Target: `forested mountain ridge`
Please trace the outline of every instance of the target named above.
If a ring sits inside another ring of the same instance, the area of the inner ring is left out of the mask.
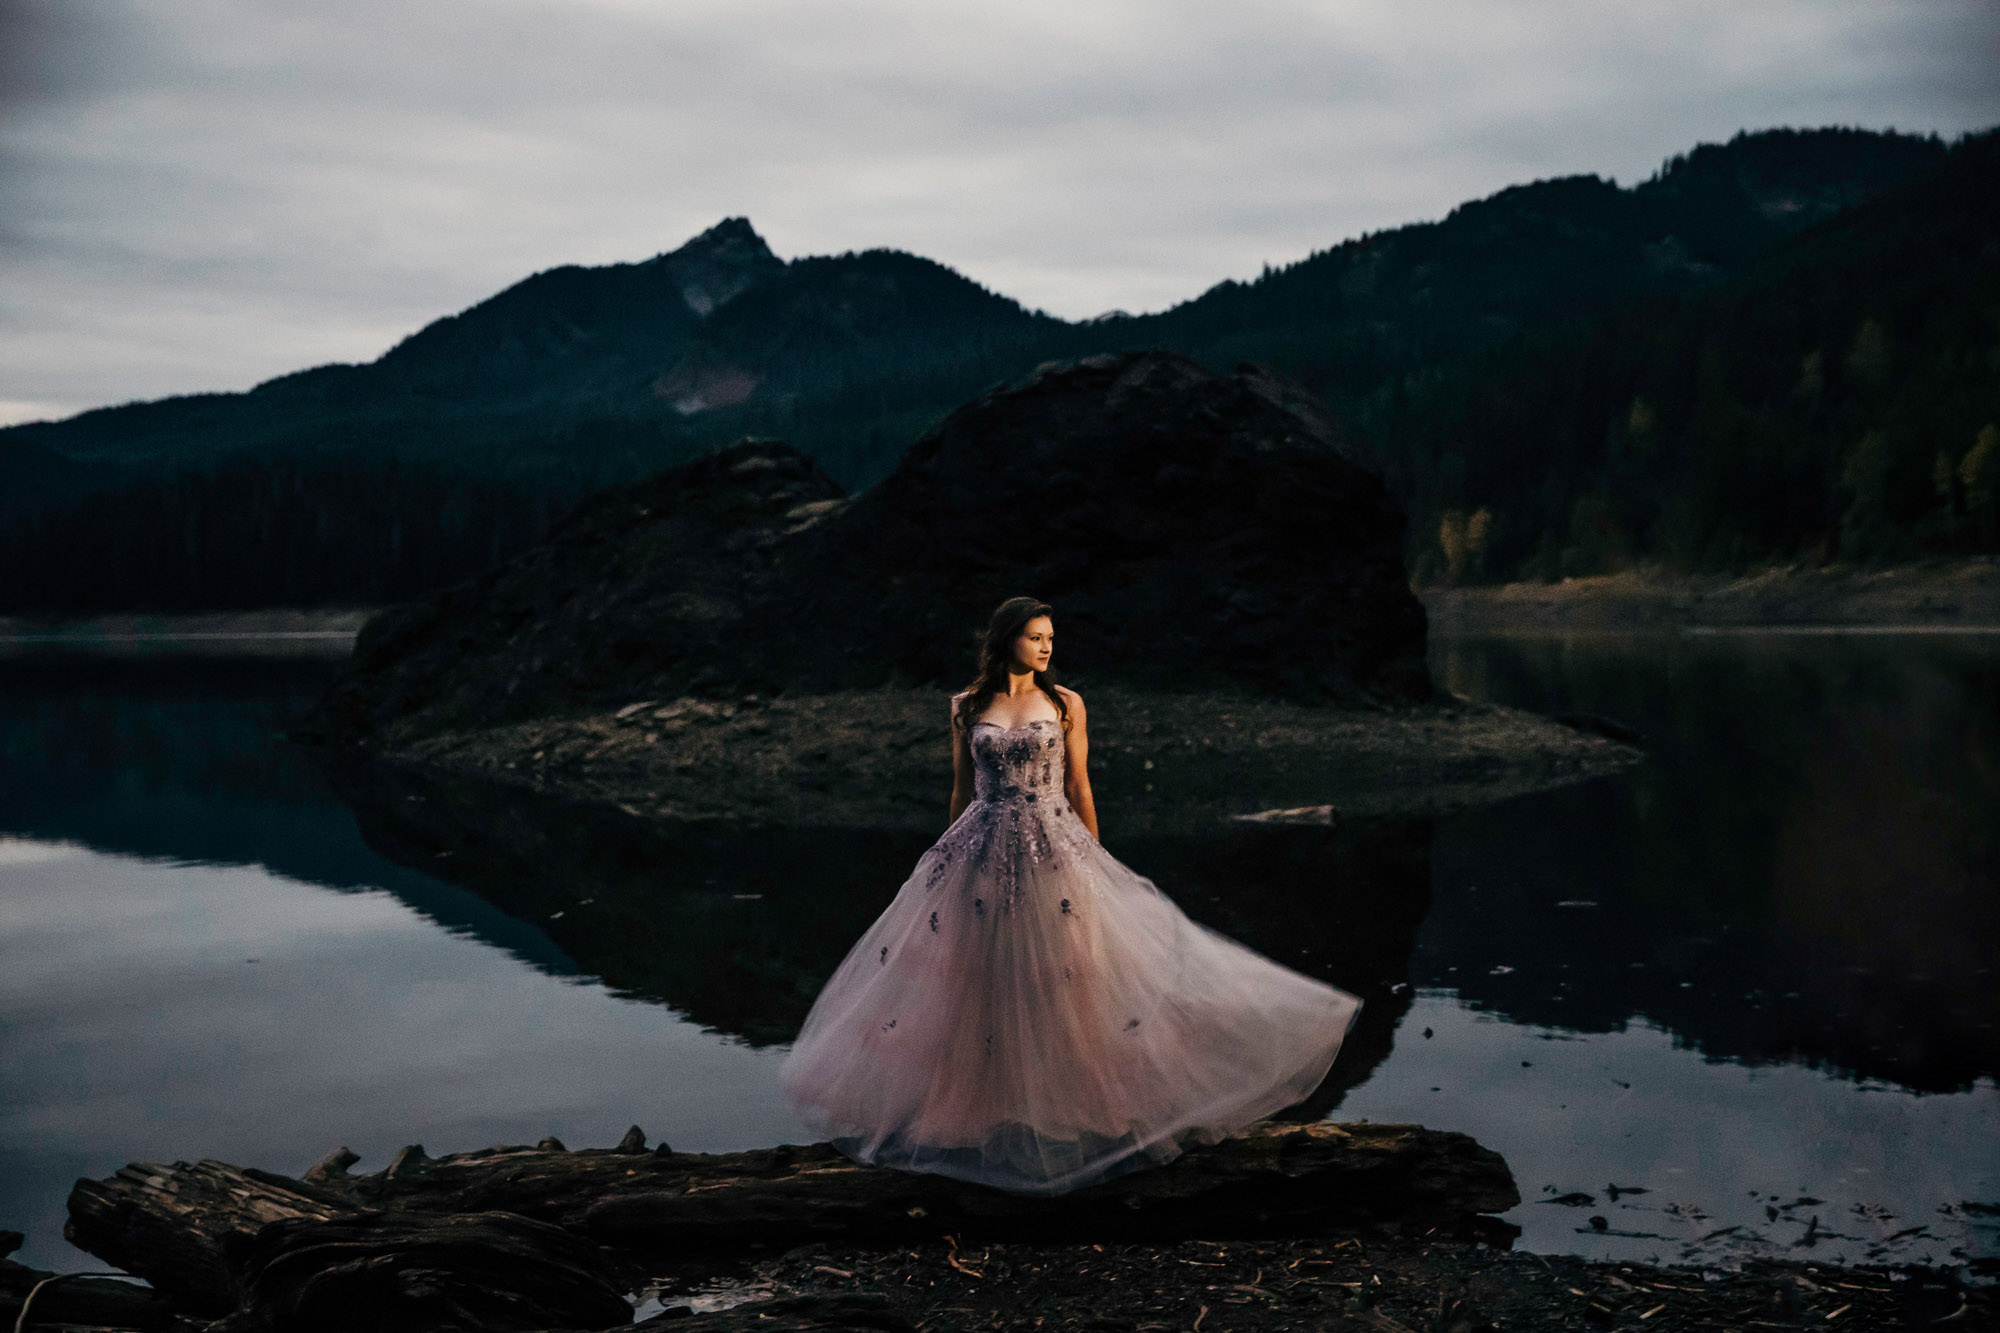
[[[747,434],[788,438],[853,489],[871,484],[944,411],[1045,359],[1164,345],[1223,368],[1241,359],[1266,362],[1330,397],[1418,511],[1420,558],[1451,508],[1487,503],[1465,487],[1474,468],[1432,438],[1484,367],[1534,360],[1523,348],[1623,309],[1659,309],[1716,286],[1788,236],[1937,168],[1948,152],[1936,138],[1827,130],[1766,132],[1696,149],[1629,190],[1590,176],[1538,182],[1462,206],[1445,219],[1362,237],[1245,283],[1226,282],[1163,314],[1068,323],[1023,308],[926,259],[890,251],[779,261],[744,219],[730,219],[677,250],[639,264],[549,270],[416,333],[369,366],[326,366],[270,381],[247,394],[172,398],[0,431],[0,517],[0,556],[19,576],[0,583],[0,612],[385,601],[469,575],[534,537],[583,490],[636,476]],[[44,483],[50,458],[88,464],[84,474]],[[1510,501],[1509,529],[1547,528]],[[1489,572],[1511,559],[1497,540],[1484,548]]]
[[[1628,300],[1711,284],[1783,239],[1901,183],[1942,160],[1946,147],[1934,139],[1831,129],[1744,134],[1724,145],[1703,145],[1666,163],[1657,175],[1628,189],[1588,174],[1517,186],[1460,206],[1440,222],[1406,226],[1349,241],[1246,283],[1227,282],[1161,315],[1131,320],[1127,332],[1213,360],[1245,357],[1266,361],[1333,399],[1443,355],[1487,345],[1551,321],[1595,314]]]
[[[1644,559],[1683,569],[1731,569],[1752,561],[1801,558],[1870,561],[2000,550],[2000,132],[1961,140],[1935,169],[1785,241],[1714,288],[1637,303],[1596,319],[1555,326],[1388,381],[1350,409],[1354,424],[1376,447],[1424,534],[1414,552],[1419,576],[1466,578],[1590,574]]]

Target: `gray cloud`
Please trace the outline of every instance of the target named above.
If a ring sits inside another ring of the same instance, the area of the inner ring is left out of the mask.
[[[1157,307],[1364,231],[1429,217],[1506,184],[1573,171],[1642,178],[1670,153],[1753,126],[1842,123],[1956,133],[2000,121],[2000,9],[1987,0],[1691,0],[1674,6],[1578,0],[1438,0],[1422,5],[1295,0],[1098,0],[945,6],[930,0],[675,0],[344,0],[108,0],[88,7],[0,0],[0,179],[0,412],[15,416],[194,389],[233,388],[316,361],[371,358],[401,334],[541,267],[642,257],[671,247],[726,214],[748,214],[782,255],[893,245],[934,257],[1026,303],[1068,316]]]

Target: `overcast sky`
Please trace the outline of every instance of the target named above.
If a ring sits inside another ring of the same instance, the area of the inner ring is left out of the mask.
[[[1438,217],[1460,201],[1534,178],[1591,171],[1631,184],[1673,153],[1750,128],[1843,124],[1955,134],[2000,123],[2000,0],[1229,0],[0,0],[0,423],[178,392],[240,388],[311,363],[371,359],[408,332],[545,267],[650,257],[731,215],[747,215],[782,257],[896,246],[936,259],[1005,294],[1064,317],[1156,309],[1372,229]]]

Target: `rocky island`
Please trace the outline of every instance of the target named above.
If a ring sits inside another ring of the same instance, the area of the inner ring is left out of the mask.
[[[1094,778],[1109,827],[1161,827],[1239,817],[1320,820],[1430,814],[1619,769],[1639,757],[1615,723],[1573,718],[1570,725],[1438,694],[1425,667],[1425,614],[1402,569],[1404,518],[1376,472],[1311,396],[1258,367],[1220,376],[1171,353],[1142,353],[1052,365],[951,413],[879,487],[850,498],[811,460],[779,443],[751,440],[583,504],[542,544],[476,582],[376,616],[359,635],[351,669],[305,729],[310,739],[480,781],[545,790],[657,819],[938,829],[948,785],[946,697],[967,673],[984,611],[1006,596],[1029,591],[1057,606],[1059,675],[1092,698]]]

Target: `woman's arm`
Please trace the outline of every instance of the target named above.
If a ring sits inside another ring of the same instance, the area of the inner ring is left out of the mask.
[[[1093,795],[1087,769],[1088,745],[1086,709],[1079,694],[1058,685],[1067,706],[1070,725],[1066,737],[1066,758],[1064,790],[1068,802],[1093,837],[1101,840]]]
[[[971,801],[973,786],[972,764],[969,749],[968,732],[957,724],[956,713],[960,696],[954,696],[951,705],[952,713],[950,724],[952,741],[953,783],[950,801],[949,822],[955,824]]]

